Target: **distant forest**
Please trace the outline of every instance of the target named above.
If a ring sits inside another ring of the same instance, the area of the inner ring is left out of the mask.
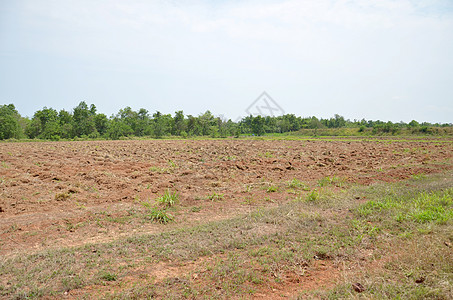
[[[259,135],[284,133],[291,134],[305,134],[316,135],[321,133],[351,135],[386,135],[409,134],[452,134],[452,124],[442,124],[420,123],[414,120],[408,123],[401,122],[397,123],[367,120],[350,120],[336,114],[333,118],[302,117],[291,114],[280,116],[247,116],[236,122],[215,117],[209,110],[197,116],[185,115],[182,110],[175,112],[174,117],[170,114],[163,114],[157,111],[152,114],[147,110],[142,108],[135,112],[129,107],[121,108],[118,113],[109,117],[102,113],[98,113],[95,104],[88,105],[83,101],[70,112],[65,110],[58,111],[47,107],[35,112],[31,119],[22,117],[13,104],[0,106],[0,140],[9,139],[42,139],[49,140],[72,139],[118,139],[128,137],[147,137],[160,138],[169,136],[188,137],[202,136],[221,137],[248,135]]]

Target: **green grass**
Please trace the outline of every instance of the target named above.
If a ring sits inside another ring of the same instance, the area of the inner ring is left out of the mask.
[[[343,277],[333,289],[300,294],[300,298],[317,298],[336,299],[355,298],[360,297],[366,299],[452,299],[453,292],[453,253],[451,249],[453,240],[453,193],[451,173],[429,177],[413,178],[408,181],[391,185],[377,185],[366,188],[360,187],[363,196],[369,199],[366,203],[356,206],[352,211],[354,217],[350,221],[349,226],[357,248],[372,250],[373,255],[365,260],[374,267],[344,272]],[[357,282],[361,283],[366,290],[360,294],[353,290],[352,285]]]
[[[445,190],[428,192],[424,192],[414,195],[401,195],[387,196],[377,200],[372,200],[357,208],[357,214],[361,217],[371,220],[375,220],[384,216],[389,217],[395,221],[400,223],[409,222],[425,223],[430,222],[434,222],[440,224],[445,224],[453,219],[453,187]]]
[[[318,190],[315,189],[311,191],[307,196],[307,201],[310,202],[314,202],[320,199],[320,192],[319,194]]]
[[[159,205],[161,205],[165,207],[172,207],[179,203],[179,197],[178,193],[174,192],[170,192],[170,190],[166,190],[163,195],[157,198],[156,201]]]
[[[213,192],[213,193],[209,195],[206,197],[208,200],[215,201],[222,200],[224,198],[224,194],[220,193]]]
[[[159,223],[166,224],[170,222],[174,221],[174,217],[164,209],[160,209],[155,207],[152,207],[147,215],[147,217],[151,220]]]
[[[179,197],[178,193],[174,192],[170,192],[170,190],[166,190],[162,196],[156,198],[155,202],[148,201],[142,202],[142,206],[143,205],[147,211],[144,216],[149,219],[158,223],[166,224],[170,222],[174,221],[174,216],[167,212],[171,208],[172,208],[179,203]]]
[[[295,178],[288,182],[287,183],[288,188],[295,189],[299,189],[307,191],[309,190],[309,188],[306,184],[299,180]]]
[[[278,187],[273,185],[272,185],[268,187],[267,186],[266,192],[269,193],[277,192],[278,191]]]
[[[318,179],[318,186],[323,187],[327,186],[332,185],[339,187],[342,187],[344,184],[345,180],[336,176],[329,177],[331,176],[327,176],[323,178],[322,177],[319,181]]]

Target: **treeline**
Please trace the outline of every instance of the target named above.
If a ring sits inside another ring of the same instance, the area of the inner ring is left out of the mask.
[[[45,107],[35,113],[31,119],[22,117],[13,104],[0,106],[0,140],[7,139],[44,139],[55,140],[80,138],[84,139],[93,138],[117,139],[132,136],[140,137],[147,136],[158,138],[169,136],[179,136],[183,137],[196,136],[224,137],[233,136],[237,137],[242,134],[261,135],[268,133],[281,133],[296,132],[306,129],[320,130],[327,128],[357,128],[357,132],[373,134],[397,134],[404,130],[413,133],[434,133],[433,128],[446,127],[451,127],[453,124],[441,124],[419,123],[414,120],[407,124],[403,122],[397,123],[366,120],[356,120],[352,121],[338,115],[328,119],[319,119],[315,117],[300,117],[290,114],[275,117],[249,116],[242,118],[239,122],[235,122],[216,117],[209,111],[197,116],[186,115],[181,111],[177,111],[174,115],[157,112],[152,114],[147,110],[142,108],[135,112],[129,107],[122,109],[116,114],[109,117],[102,113],[98,113],[95,104],[88,105],[83,101],[70,112],[65,110],[58,111],[52,108]]]

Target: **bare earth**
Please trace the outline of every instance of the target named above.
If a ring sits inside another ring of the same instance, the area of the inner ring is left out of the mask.
[[[271,186],[282,187],[293,179],[298,179],[313,189],[321,178],[336,176],[347,183],[358,183],[368,185],[378,182],[394,182],[414,175],[442,172],[452,168],[453,141],[417,140],[312,140],[295,141],[235,140],[173,140],[0,143],[0,256],[13,256],[23,253],[32,253],[43,249],[82,245],[88,243],[112,241],[120,237],[145,233],[157,233],[180,227],[224,219],[246,212],[256,205],[271,207],[290,200],[295,196],[290,190],[280,189],[279,193],[270,193],[265,189]],[[179,193],[180,207],[175,213],[176,222],[164,225],[128,217],[143,209],[142,202],[155,199],[167,190]],[[320,270],[332,268],[328,265],[319,265],[311,279],[313,287],[324,274]],[[244,193],[248,189],[254,189],[251,198]],[[215,194],[222,195],[221,200],[211,197]],[[278,295],[267,294],[261,296],[274,298]]]

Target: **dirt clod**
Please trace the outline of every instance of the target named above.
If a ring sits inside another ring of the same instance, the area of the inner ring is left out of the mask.
[[[352,284],[352,287],[355,292],[360,293],[365,291],[365,287],[360,283],[356,283]]]
[[[419,284],[424,282],[426,278],[422,276],[420,277],[415,280],[415,283]]]

